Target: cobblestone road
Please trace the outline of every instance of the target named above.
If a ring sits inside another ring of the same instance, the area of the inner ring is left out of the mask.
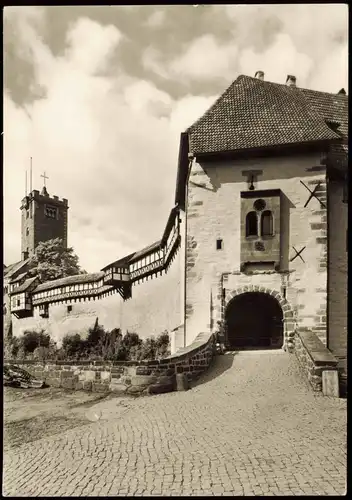
[[[315,494],[322,495],[344,494],[346,481],[346,401],[316,396],[305,383],[298,371],[294,357],[282,351],[253,351],[225,355],[217,358],[211,371],[207,373],[191,391],[142,398],[131,401],[117,398],[99,403],[87,412],[91,423],[54,436],[23,445],[6,452],[4,458],[3,494],[20,496],[163,495],[295,495]]]

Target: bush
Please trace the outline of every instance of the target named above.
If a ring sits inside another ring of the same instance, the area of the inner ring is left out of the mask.
[[[136,333],[127,333],[123,339],[123,342],[127,351],[127,359],[135,361],[144,360],[162,359],[170,354],[169,344],[170,346],[170,338],[168,332],[165,331],[157,337],[150,337],[144,340],[140,339]]]
[[[67,358],[76,357],[78,358],[85,354],[86,348],[86,341],[82,340],[79,334],[75,334],[73,335],[67,335],[63,338],[62,345],[62,350],[64,354],[65,354]]]
[[[19,338],[21,344],[22,344],[24,352],[27,354],[29,353],[33,353],[37,347],[49,347],[50,340],[50,336],[44,333],[44,329],[40,331],[25,331],[23,336]]]
[[[140,359],[145,360],[151,360],[156,359],[156,355],[157,347],[156,341],[154,337],[151,337],[144,340],[141,347],[141,355]]]
[[[156,350],[155,354],[157,359],[161,359],[166,357],[171,354],[170,347],[170,337],[167,331],[165,331],[159,335],[156,339],[155,344],[156,342]]]
[[[68,334],[63,338],[62,347],[58,349],[55,342],[50,340],[50,336],[41,331],[26,331],[22,337],[18,338],[14,337],[5,342],[5,357],[15,359],[60,360],[69,359],[92,359],[118,361],[131,361],[162,359],[170,354],[170,340],[167,330],[155,338],[151,337],[143,340],[136,333],[128,332],[123,336],[120,329],[116,328],[110,332],[105,330],[99,323],[97,318],[93,327],[89,329],[87,339],[83,340],[79,334]]]
[[[20,345],[19,341],[17,337],[10,337],[4,339],[4,358],[7,359],[14,359],[18,356],[19,348],[20,350]]]
[[[97,317],[94,326],[88,330],[88,334],[86,342],[88,349],[95,349],[97,345],[102,345],[104,342],[106,335],[106,333],[103,327],[104,326],[99,325]]]
[[[27,329],[21,337],[13,337],[5,339],[4,352],[6,358],[15,359],[42,359],[47,358],[53,354],[56,350],[56,345],[50,340],[50,336],[43,331],[45,330],[35,331],[28,331]]]
[[[136,333],[131,333],[127,331],[125,335],[122,340],[122,342],[125,347],[128,351],[133,347],[137,347],[141,345],[142,341]]]

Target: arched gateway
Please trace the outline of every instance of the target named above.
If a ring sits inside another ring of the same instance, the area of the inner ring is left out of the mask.
[[[245,291],[244,293],[234,294],[229,298],[225,312],[226,336],[226,343],[229,349],[253,349],[258,348],[262,349],[279,348],[283,347],[284,341],[284,324],[287,314],[291,315],[291,311],[288,311],[288,306],[281,307],[279,300],[275,295],[259,291]]]

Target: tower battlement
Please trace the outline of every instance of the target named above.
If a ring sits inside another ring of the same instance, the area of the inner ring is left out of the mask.
[[[21,209],[28,207],[32,200],[43,203],[48,203],[53,204],[58,206],[62,205],[68,208],[68,200],[65,198],[60,199],[57,195],[50,196],[48,193],[44,194],[40,193],[39,190],[34,190],[23,198],[21,202]]]
[[[66,198],[60,199],[57,195],[50,196],[44,184],[42,191],[37,190],[33,190],[26,196],[22,200],[20,209],[22,213],[22,235],[21,240],[22,254],[22,258],[27,258],[31,256],[40,242],[44,242],[53,239],[58,238],[62,239],[64,246],[67,247],[67,226],[68,202]]]

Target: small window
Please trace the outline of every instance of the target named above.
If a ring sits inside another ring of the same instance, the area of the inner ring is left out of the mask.
[[[26,219],[30,218],[29,217],[29,210],[26,210]]]
[[[43,304],[42,306],[41,315],[42,317],[47,318],[49,317],[49,305],[47,304]]]
[[[72,310],[72,305],[68,305],[67,307],[67,311],[69,314]]]
[[[262,213],[261,220],[261,236],[272,236],[273,234],[273,219],[272,212],[268,210],[267,210]]]
[[[21,302],[20,299],[17,299],[17,306],[20,306]]]
[[[26,231],[26,235],[29,236],[29,229],[27,226]]]
[[[216,248],[217,250],[221,250],[222,248],[222,239],[217,239],[216,242]]]
[[[6,315],[7,313],[7,311],[6,304],[3,304],[3,315]]]
[[[57,219],[57,208],[55,207],[45,206],[45,216],[49,218],[56,219]]]
[[[246,219],[246,237],[253,236],[257,236],[258,234],[258,225],[257,216],[256,212],[252,211],[247,214]]]

